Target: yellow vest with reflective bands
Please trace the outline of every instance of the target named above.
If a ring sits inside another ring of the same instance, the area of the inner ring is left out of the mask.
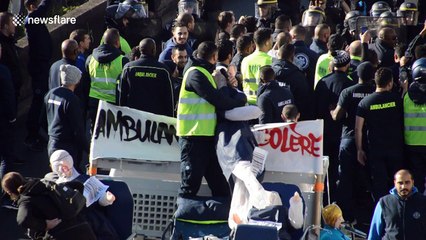
[[[244,58],[241,64],[241,71],[243,79],[243,90],[247,97],[248,103],[252,105],[256,105],[257,93],[258,88],[260,79],[259,77],[260,73],[259,69],[263,66],[272,64],[272,57],[265,53],[257,50]]]
[[[206,69],[196,66],[198,67],[190,67],[186,72],[183,79],[180,91],[180,96],[177,111],[177,136],[215,136],[216,121],[216,112],[215,107],[197,94],[195,92],[187,91],[185,87],[189,72],[197,70],[204,74],[214,88],[217,88],[216,84],[211,74]]]
[[[404,99],[404,130],[405,144],[412,146],[426,146],[426,104],[421,105],[417,105],[409,98],[408,94],[405,94]]]
[[[102,64],[98,62],[95,58],[91,57],[89,64],[89,72],[91,80],[91,85],[90,89],[89,96],[100,100],[104,100],[112,103],[116,103],[116,97],[117,77],[121,74],[122,70],[122,60],[124,56],[120,55],[110,63]]]

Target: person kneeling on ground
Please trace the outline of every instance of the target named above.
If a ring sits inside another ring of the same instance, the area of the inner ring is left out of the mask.
[[[91,177],[85,174],[79,174],[74,167],[72,156],[66,150],[57,150],[50,156],[50,164],[53,172],[47,174],[44,178],[59,183],[75,181],[80,182],[84,184],[84,195],[86,198],[86,208],[82,210],[85,216],[95,233],[97,239],[108,240],[118,240],[119,238],[116,230],[105,214],[103,208],[114,203],[116,197],[110,191],[100,191],[101,193],[97,193],[100,187],[106,188],[106,186],[94,177]],[[89,186],[91,180],[97,183],[96,187]]]
[[[89,224],[84,220],[80,214],[70,219],[63,219],[58,206],[55,206],[53,199],[46,193],[51,190],[42,182],[38,179],[25,179],[20,173],[14,172],[8,172],[2,180],[1,185],[5,192],[10,196],[12,200],[17,201],[18,205],[17,221],[18,225],[28,229],[28,235],[33,239],[50,239],[49,236],[57,240],[73,240],[78,239],[91,240],[95,240],[96,238]]]

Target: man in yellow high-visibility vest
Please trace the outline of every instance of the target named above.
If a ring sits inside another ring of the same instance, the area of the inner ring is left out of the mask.
[[[414,179],[416,186],[422,194],[425,188],[426,164],[426,58],[420,58],[413,63],[412,70],[412,74],[414,81],[409,87],[407,94],[406,93],[403,100],[404,116],[404,137],[410,169],[412,170]]]
[[[119,31],[114,28],[110,28],[105,31],[103,38],[105,43],[94,49],[92,55],[89,56],[86,61],[86,68],[90,78],[89,105],[89,114],[93,125],[96,116],[99,100],[106,101],[115,104],[116,102],[116,97],[117,79],[120,77],[123,67],[129,60],[121,54],[120,47],[120,38]]]
[[[262,28],[254,32],[254,41],[256,45],[256,50],[251,54],[244,58],[241,64],[241,71],[243,79],[243,90],[247,97],[249,104],[256,105],[257,92],[259,85],[260,79],[259,77],[260,73],[259,69],[263,66],[272,64],[272,57],[266,53],[272,48],[272,38],[271,36],[272,32],[270,29]]]
[[[214,72],[215,67],[218,57],[218,50],[216,45],[212,42],[203,42],[198,47],[196,57],[191,57],[187,65],[180,91],[180,95],[177,112],[177,134],[180,138],[179,143],[181,150],[181,187],[179,193],[180,197],[191,197],[196,195],[201,185],[202,178],[205,177],[212,192],[212,196],[222,196],[226,197],[230,196],[230,189],[219,165],[215,148],[215,132],[217,123],[216,110],[229,110],[236,107],[243,106],[245,101],[232,99],[221,93],[221,90],[226,90],[227,83],[237,86],[237,81],[233,78],[227,80],[221,73]]]

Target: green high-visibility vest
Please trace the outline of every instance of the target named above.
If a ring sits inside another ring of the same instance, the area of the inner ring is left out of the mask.
[[[131,52],[131,48],[129,44],[126,39],[121,36],[120,37],[120,48],[123,53],[128,57]],[[100,42],[100,44],[104,44],[104,42],[103,37]]]
[[[124,56],[120,55],[110,63],[104,64],[99,63],[94,57],[91,57],[89,64],[89,73],[91,80],[91,85],[89,95],[90,97],[106,101],[113,103],[116,103],[116,99],[117,77],[121,74],[122,70],[122,60]]]
[[[314,80],[314,89],[319,81],[328,74],[332,72],[329,69],[329,64],[333,57],[328,53],[324,54],[322,54],[318,59],[316,66]]]
[[[214,136],[217,120],[215,107],[197,94],[195,92],[187,91],[185,87],[189,72],[197,70],[204,74],[214,88],[217,88],[216,84],[211,74],[204,68],[196,66],[198,67],[190,67],[184,75],[180,91],[180,96],[177,111],[177,136]]]
[[[405,144],[412,146],[426,146],[426,104],[420,105],[416,105],[409,97],[407,93],[404,97],[404,102],[403,106],[404,110],[404,130]]]
[[[241,71],[243,79],[243,90],[247,97],[248,103],[252,105],[256,105],[257,93],[258,88],[260,80],[260,68],[263,66],[272,64],[272,57],[266,53],[257,50],[244,58],[241,64]]]

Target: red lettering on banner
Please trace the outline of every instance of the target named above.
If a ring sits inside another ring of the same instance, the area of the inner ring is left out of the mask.
[[[293,152],[297,152],[301,151],[301,155],[309,154],[315,157],[319,157],[320,155],[318,143],[320,143],[322,139],[322,135],[316,138],[313,133],[309,133],[305,136],[296,131],[297,124],[292,124],[287,127],[281,128],[265,129],[264,131],[270,135],[269,142],[259,144],[259,146],[264,146],[269,144],[273,149],[278,149],[279,147],[281,152],[286,152],[290,151]]]

